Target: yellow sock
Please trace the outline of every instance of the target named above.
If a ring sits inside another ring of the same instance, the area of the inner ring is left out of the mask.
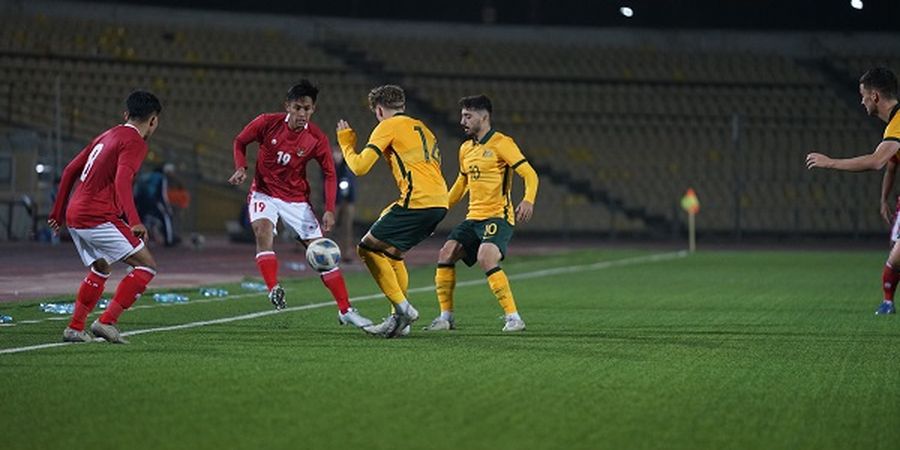
[[[454,291],[456,282],[455,270],[455,266],[451,265],[438,265],[435,276],[436,293],[440,306],[440,312],[453,312]]]
[[[394,270],[391,265],[389,259],[379,252],[375,251],[359,246],[357,248],[359,257],[366,265],[379,287],[392,304],[399,304],[406,300],[405,296],[399,284]]]
[[[391,265],[397,279],[398,284],[405,298],[407,297],[409,281],[409,277],[407,269],[403,260],[399,260],[389,257],[385,257]],[[391,305],[390,313],[395,315],[396,311],[393,302]]]
[[[404,261],[387,257],[388,260],[394,272],[400,288],[405,298],[408,294],[409,280],[409,275]]]
[[[503,309],[505,314],[509,315],[517,312],[517,309],[507,276],[499,266],[486,273],[489,285],[500,305]]]

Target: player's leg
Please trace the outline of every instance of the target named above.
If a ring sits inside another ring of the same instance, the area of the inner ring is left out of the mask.
[[[268,298],[276,309],[282,309],[286,306],[285,293],[278,281],[278,275],[279,263],[273,247],[274,237],[276,233],[276,226],[283,204],[279,200],[264,194],[252,192],[249,201],[249,215],[256,242],[256,265],[269,291]]]
[[[339,266],[320,274],[321,281],[331,293],[337,305],[339,312],[338,317],[341,324],[350,324],[362,328],[372,325],[372,321],[361,315],[351,304],[342,271]],[[286,224],[295,230],[300,242],[307,248],[312,242],[323,238],[321,227],[312,209],[308,203],[298,202],[289,204],[281,212],[282,217]]]
[[[156,274],[156,263],[152,255],[142,242],[131,235],[130,230],[124,223],[120,223],[118,227],[123,239],[127,239],[127,244],[132,246],[124,251],[110,249],[105,252],[109,255],[106,259],[112,261],[117,261],[121,260],[133,268],[120,282],[112,299],[103,314],[92,324],[91,329],[95,336],[101,337],[112,343],[127,343],[120,333],[116,325],[119,318],[123,312],[131,307],[145,290],[147,286]]]
[[[456,329],[453,314],[454,293],[456,281],[455,263],[465,255],[465,250],[462,244],[451,237],[445,243],[439,252],[437,267],[435,273],[435,290],[439,304],[440,314],[423,330],[428,331],[439,331]]]
[[[900,245],[894,240],[893,246],[886,261],[882,276],[883,298],[883,302],[876,311],[876,315],[894,314],[895,310],[894,305],[894,297],[897,287],[898,282],[900,282]]]
[[[512,228],[504,220],[488,220],[481,223],[477,230],[482,237],[482,242],[478,249],[477,261],[479,265],[485,272],[490,287],[497,300],[504,312],[506,323],[502,331],[524,331],[525,325],[518,312],[516,303],[507,276],[499,264],[504,257],[506,246],[512,235]]]
[[[109,265],[90,244],[91,230],[79,230],[70,228],[70,234],[77,250],[85,265],[89,266],[89,270],[78,289],[75,302],[73,315],[67,327],[63,333],[63,340],[67,342],[88,342],[93,339],[85,330],[85,324],[87,317],[93,310],[101,297],[110,272]]]
[[[525,325],[518,313],[516,304],[506,274],[499,265],[501,258],[501,253],[498,247],[491,243],[484,243],[479,247],[478,258],[479,265],[485,272],[490,288],[504,312],[506,323],[502,331],[520,331],[524,329]]]
[[[83,279],[76,296],[73,315],[68,327],[73,330],[83,331],[85,327],[85,323],[88,315],[92,312],[102,295],[105,287],[105,283],[110,275],[110,266],[105,260],[101,259],[94,262],[91,266],[87,276]]]
[[[893,301],[898,282],[900,282],[900,245],[897,244],[900,239],[900,212],[895,217],[890,236],[892,246],[885,264],[882,275],[883,301],[876,311],[876,315],[894,314],[895,310]],[[897,207],[900,208],[900,202]]]
[[[407,301],[391,260],[402,259],[403,253],[393,246],[374,237],[369,231],[357,246],[358,255],[367,267],[381,290],[394,306]]]
[[[369,231],[362,239],[357,248],[357,252],[360,259],[366,266],[376,283],[389,301],[391,305],[391,314],[381,323],[368,328],[368,332],[389,337],[393,337],[398,333],[399,315],[410,316],[418,318],[418,313],[408,301],[394,267],[402,254],[394,247],[374,237]]]
[[[437,225],[447,213],[445,208],[431,208],[412,210],[399,207],[395,205],[379,218],[364,237],[358,248],[360,257],[364,262],[391,303],[395,311],[384,324],[384,336],[389,337],[407,334],[411,324],[418,319],[418,311],[411,305],[406,296],[408,285],[408,273],[402,257],[406,252],[432,234]]]

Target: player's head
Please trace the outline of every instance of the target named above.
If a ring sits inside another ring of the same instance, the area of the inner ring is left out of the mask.
[[[136,90],[129,95],[126,100],[126,105],[125,120],[131,124],[138,125],[142,128],[146,127],[143,138],[148,139],[155,131],[159,123],[159,118],[162,108],[160,101],[155,95],[147,91],[140,90]]]
[[[897,78],[893,72],[886,68],[880,67],[876,67],[863,74],[859,81],[860,84],[859,89],[862,100],[861,101],[869,115],[878,115],[879,111],[879,104],[888,101],[897,99],[898,89],[898,83]]]
[[[375,114],[377,119],[381,121],[391,117],[398,112],[405,111],[405,93],[401,87],[394,85],[386,85],[373,88],[368,95],[369,107]]]
[[[484,130],[490,129],[491,125],[492,104],[490,99],[485,95],[481,94],[479,95],[463,97],[459,102],[461,109],[461,118],[460,122],[467,136],[472,137],[479,135]]]
[[[306,79],[302,79],[298,84],[293,86],[288,92],[285,99],[285,108],[288,114],[288,126],[293,130],[300,130],[306,126],[314,112],[318,93],[318,88]]]

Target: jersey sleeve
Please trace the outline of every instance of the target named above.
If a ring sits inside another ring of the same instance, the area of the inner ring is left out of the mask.
[[[86,163],[90,152],[95,143],[92,142],[76,155],[76,156],[65,168],[62,174],[55,201],[48,218],[52,219],[61,224],[65,216],[65,211],[69,195],[76,180]]]
[[[523,199],[531,203],[534,203],[536,196],[539,182],[537,174],[531,166],[515,142],[511,139],[507,139],[498,149],[498,154],[518,175],[522,177],[525,183],[525,191]]]
[[[263,137],[262,134],[268,121],[266,115],[259,115],[244,128],[235,138],[233,144],[233,152],[235,169],[247,168],[246,153],[246,146],[253,142],[262,142]]]
[[[386,149],[390,147],[395,134],[393,128],[395,126],[387,121],[381,121],[373,130],[369,138],[366,148],[370,148],[376,151],[380,155],[382,155]]]
[[[900,118],[895,117],[887,126],[884,133],[883,140],[886,141],[891,141],[900,142]]]
[[[124,146],[119,156],[117,166],[115,180],[115,187],[116,201],[120,210],[123,211],[130,226],[134,226],[141,223],[135,205],[132,191],[133,179],[135,175],[138,171],[147,153],[147,149],[146,144],[142,141],[132,140],[123,144]]]
[[[449,191],[449,195],[448,208],[452,209],[454,205],[460,201],[464,196],[468,190],[468,179],[466,175],[459,173],[454,183]]]
[[[356,141],[356,135],[354,130],[350,129],[339,130],[337,134],[338,142],[345,160],[347,166],[354,175],[364,175],[372,168],[381,155],[381,151],[376,147],[367,145],[360,154],[355,151]]]
[[[318,136],[318,142],[316,152],[316,159],[322,169],[323,177],[323,185],[325,201],[325,210],[333,212],[335,208],[337,189],[337,178],[336,171],[329,140],[324,134]]]

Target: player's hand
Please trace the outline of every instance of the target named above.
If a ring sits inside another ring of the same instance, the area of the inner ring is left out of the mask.
[[[326,211],[322,217],[322,228],[325,233],[329,232],[333,229],[335,222],[335,217],[334,212],[330,211]]]
[[[892,224],[894,217],[894,211],[890,205],[887,201],[881,200],[880,211],[882,217],[888,225]]]
[[[241,167],[237,169],[233,175],[228,179],[229,183],[233,185],[237,185],[241,184],[245,181],[247,176],[246,173],[246,168]]]
[[[819,153],[811,153],[806,156],[806,164],[808,169],[817,168],[831,168],[833,165],[833,160],[827,156]]]
[[[53,233],[58,234],[60,229],[61,225],[55,218],[48,218],[48,225],[53,232]]]
[[[516,218],[517,222],[526,223],[529,221],[533,214],[533,203],[524,200],[519,203],[516,209]]]
[[[147,231],[146,227],[142,224],[138,224],[131,227],[131,231],[134,236],[140,239],[144,239],[147,235]]]
[[[348,122],[342,119],[338,121],[336,129],[337,131],[337,137],[338,143],[341,148],[342,152],[346,152],[346,148],[355,148],[356,144],[356,134],[350,126]]]

